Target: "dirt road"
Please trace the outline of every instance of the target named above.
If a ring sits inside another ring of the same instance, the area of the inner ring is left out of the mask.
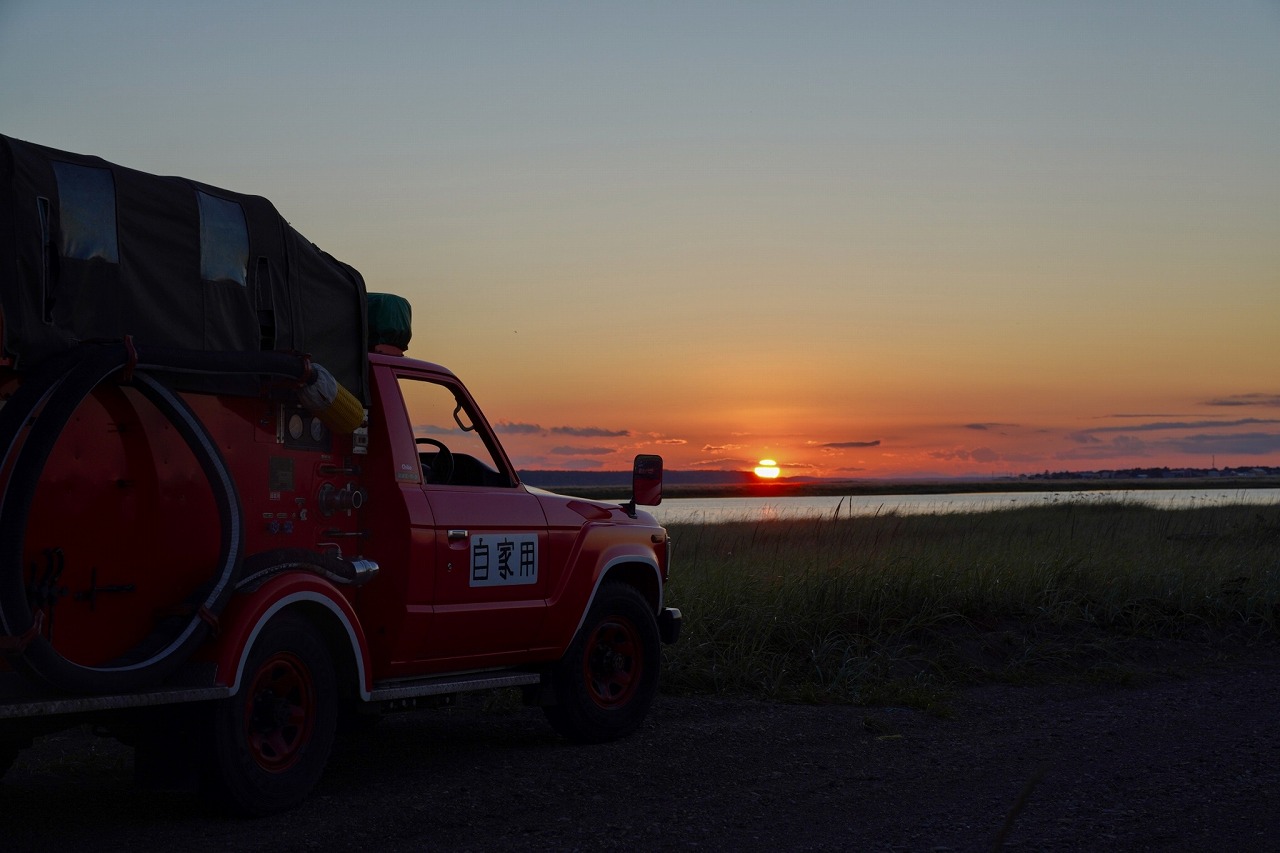
[[[253,822],[213,813],[191,795],[142,791],[132,783],[130,751],[80,732],[45,740],[23,755],[0,787],[0,846],[7,852],[65,850],[602,850],[619,849],[949,851],[988,850],[1022,794],[1025,800],[1003,843],[1008,850],[1280,850],[1280,649],[1257,650],[1244,661],[1129,687],[983,687],[960,695],[948,720],[904,709],[792,706],[731,699],[662,697],[641,733],[622,742],[596,747],[573,747],[553,736],[536,709],[498,715],[467,709],[390,716],[338,755],[316,794],[297,811]]]

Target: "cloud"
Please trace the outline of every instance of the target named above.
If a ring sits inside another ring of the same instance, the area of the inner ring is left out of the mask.
[[[681,466],[688,468],[708,468],[732,470],[744,468],[752,468],[758,463],[743,459],[715,458],[695,461]],[[726,469],[725,466],[734,466]]]
[[[609,430],[596,427],[581,427],[557,426],[550,429],[551,433],[569,435],[576,437],[627,437],[631,435],[629,430]]]
[[[981,431],[1003,428],[1015,428],[1019,425],[1015,424],[994,422],[987,422],[983,423],[972,423],[964,425],[965,429]]]
[[[511,458],[513,466],[519,470],[533,470],[554,468],[558,465],[564,464],[562,460],[558,460],[553,464],[551,460],[543,456],[529,455],[518,455]]]
[[[1128,456],[1139,457],[1156,457],[1174,453],[1203,456],[1212,455],[1258,456],[1280,453],[1280,433],[1270,432],[1246,433],[1199,433],[1187,436],[1163,438],[1155,441],[1148,441],[1138,437],[1123,435],[1116,436],[1108,442],[1100,442],[1057,453],[1054,458],[1059,460],[1110,459]]]
[[[715,445],[707,444],[702,448],[702,452],[707,453],[718,453],[742,448],[744,445],[736,444],[731,444]]]
[[[614,448],[604,447],[587,447],[559,446],[551,449],[550,453],[561,456],[593,456],[598,455],[611,454],[615,452]]]
[[[1255,406],[1266,407],[1280,407],[1280,394],[1254,393],[1231,395],[1206,401],[1205,405],[1224,407]]]
[[[1045,457],[1043,453],[1011,452],[1006,452],[1001,454],[1001,461],[1008,463],[1039,463],[1043,461]]]
[[[844,449],[865,448],[876,447],[880,446],[881,440],[873,440],[871,441],[858,441],[832,442],[824,443],[818,446],[825,448]]]
[[[970,461],[984,464],[997,461],[1002,458],[1000,454],[986,446],[970,450],[963,449],[932,451],[929,456],[936,459],[949,460]]]
[[[1202,429],[1219,429],[1236,427],[1280,424],[1280,419],[1244,418],[1232,421],[1212,420],[1186,421],[1162,421],[1124,426],[1111,426],[1091,428],[1078,432],[1074,436],[1087,436],[1094,433],[1118,433]]]
[[[428,435],[448,435],[457,432],[456,427],[449,427],[430,424],[420,424],[414,426],[413,430],[415,434]]]
[[[678,446],[688,444],[687,439],[671,438],[669,439],[657,439],[652,443],[659,445],[673,445]]]
[[[1100,459],[1110,459],[1129,456],[1144,457],[1151,455],[1151,445],[1139,438],[1121,435],[1114,438],[1109,442],[1101,442],[1082,447],[1056,453],[1053,458],[1060,460]]]
[[[1207,454],[1263,455],[1280,452],[1280,433],[1247,433],[1245,434],[1200,434],[1189,436],[1169,442],[1171,446],[1183,452],[1193,454]]]
[[[518,470],[533,471],[564,470],[581,470],[598,469],[603,467],[603,463],[597,460],[582,458],[570,458],[552,459],[545,456],[517,456],[512,462]]]
[[[493,425],[496,432],[507,434],[539,434],[544,431],[542,427],[538,425],[500,420]]]

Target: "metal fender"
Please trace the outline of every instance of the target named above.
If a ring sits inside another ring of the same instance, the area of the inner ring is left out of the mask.
[[[563,641],[557,644],[565,648],[581,628],[587,614],[595,600],[603,583],[612,579],[622,579],[636,584],[649,602],[653,605],[656,613],[661,613],[663,606],[664,587],[658,562],[653,553],[641,547],[628,543],[606,548],[601,555],[589,595],[579,607],[572,631],[558,639]]]
[[[238,691],[246,662],[257,636],[270,619],[283,609],[301,604],[325,609],[343,629],[350,646],[357,671],[358,692],[362,700],[369,700],[372,672],[366,640],[358,618],[349,603],[333,584],[316,575],[303,572],[287,572],[271,579],[249,594],[234,597],[219,621],[221,634],[214,652],[218,683],[229,685],[232,695]]]

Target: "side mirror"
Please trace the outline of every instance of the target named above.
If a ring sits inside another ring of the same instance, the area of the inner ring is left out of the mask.
[[[661,456],[641,454],[635,457],[633,467],[632,501],[627,505],[628,513],[634,516],[636,505],[653,506],[661,505],[663,461]]]

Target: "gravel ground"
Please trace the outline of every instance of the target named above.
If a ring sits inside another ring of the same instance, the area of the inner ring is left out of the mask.
[[[981,687],[960,694],[948,719],[904,709],[785,705],[723,698],[661,697],[640,733],[616,744],[574,747],[553,736],[536,708],[496,714],[469,707],[391,716],[347,744],[310,800],[294,812],[259,820],[227,819],[188,794],[146,791],[132,784],[130,750],[80,731],[46,738],[22,755],[0,786],[0,848],[7,852],[73,850],[591,850],[628,849],[952,851],[991,850],[1012,811],[1003,849],[1062,851],[1280,850],[1280,650],[1272,646],[1230,663],[1144,679],[1138,686]]]

